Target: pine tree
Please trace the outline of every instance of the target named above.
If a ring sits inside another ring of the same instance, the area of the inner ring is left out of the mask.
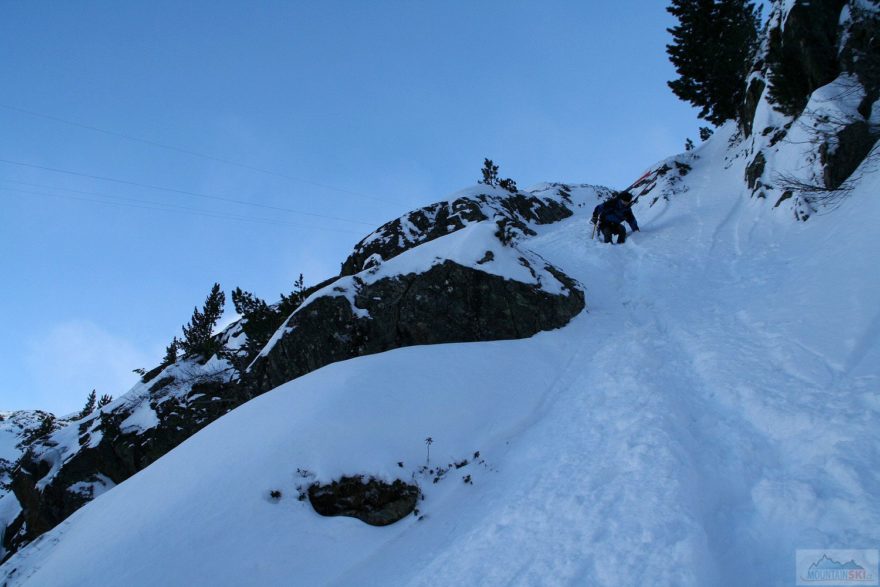
[[[92,413],[96,408],[97,397],[95,388],[87,395],[87,400],[83,408],[79,413],[78,418],[84,418]]]
[[[225,302],[225,293],[221,291],[219,283],[215,283],[205,302],[202,310],[195,308],[190,322],[182,328],[184,337],[180,344],[181,347],[187,355],[199,355],[206,359],[210,357],[220,349],[220,345],[212,336],[213,330],[222,315]]]
[[[498,165],[494,165],[492,160],[485,158],[484,161],[484,165],[481,171],[483,178],[477,182],[494,187],[498,185],[498,171],[499,169]]]
[[[281,301],[278,307],[281,321],[286,318],[291,314],[301,305],[305,298],[305,290],[303,274],[301,272],[298,278],[294,283],[290,295],[281,294]]]
[[[241,325],[242,329],[247,336],[245,347],[246,354],[250,357],[263,347],[280,324],[282,319],[281,312],[269,306],[265,301],[246,291],[236,288],[232,293],[232,300],[237,313],[241,315],[243,319]],[[288,297],[282,295],[282,299],[287,299],[289,304],[293,303],[292,297],[297,296],[297,283],[301,284],[302,274],[299,279],[294,285],[294,292]]]
[[[674,94],[681,99],[689,102],[700,109],[698,116],[718,125],[737,118],[745,95],[747,74],[756,46],[761,12],[751,0],[672,0],[667,10],[678,19],[678,25],[668,30],[673,36],[673,43],[667,46],[667,53],[680,78],[667,83]]]
[[[166,348],[165,356],[162,361],[163,365],[169,365],[177,362],[178,356],[178,352],[181,347],[181,341],[175,336],[171,342]]]
[[[113,401],[112,395],[107,394],[103,394],[98,401],[97,406],[97,410],[107,405]]]
[[[705,142],[707,140],[715,133],[711,128],[707,127],[699,127],[699,134],[701,141]]]
[[[690,151],[694,150],[695,146],[693,142],[690,138],[687,138],[685,144],[685,151]]]
[[[503,179],[498,176],[499,166],[494,164],[492,160],[485,158],[484,165],[481,171],[483,177],[478,183],[494,187],[500,187],[511,193],[517,193],[517,186],[515,181],[509,177]]]

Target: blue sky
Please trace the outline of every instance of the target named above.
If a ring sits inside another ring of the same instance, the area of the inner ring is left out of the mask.
[[[133,367],[152,367],[216,280],[228,291],[238,285],[274,302],[302,272],[308,285],[334,275],[353,244],[380,223],[476,182],[484,156],[491,158],[522,187],[542,181],[586,182],[624,188],[655,161],[680,151],[686,137],[698,138],[695,110],[675,98],[665,84],[675,76],[664,50],[672,21],[659,0],[540,2],[491,1],[159,2],[3,2],[0,7],[0,265],[6,331],[0,342],[0,409],[43,408],[63,413],[78,409],[91,389],[118,396],[134,382]]]

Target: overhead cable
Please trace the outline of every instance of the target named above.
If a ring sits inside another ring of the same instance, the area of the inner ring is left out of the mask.
[[[2,163],[36,169],[116,183],[181,194],[201,198],[227,202],[242,205],[267,209],[320,218],[370,226],[371,228],[379,224],[372,222],[348,219],[340,217],[321,214],[236,199],[223,196],[202,193],[168,187],[149,184],[79,172],[0,158],[0,163]]]
[[[220,212],[209,211],[171,204],[159,203],[120,196],[113,196],[106,194],[94,194],[102,197],[111,199],[101,199],[65,194],[57,194],[12,188],[0,186],[0,190],[21,194],[42,196],[105,204],[143,209],[156,210],[168,212],[182,212],[188,214],[213,218],[287,227],[294,227],[355,235],[360,234],[353,231],[341,229],[337,229],[310,224],[293,223],[282,220],[267,218],[244,216]]]
[[[405,205],[407,203],[386,198],[381,198],[357,191],[333,186],[319,182],[297,177],[230,159],[214,156],[183,148],[159,142],[74,121],[5,104],[0,104],[0,108],[92,131],[184,154],[212,161],[234,166],[300,183],[308,184],[324,189],[385,203],[399,205]]]

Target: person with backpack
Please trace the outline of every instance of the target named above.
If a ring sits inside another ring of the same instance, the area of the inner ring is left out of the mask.
[[[597,225],[598,229],[604,236],[604,243],[612,243],[612,237],[617,234],[617,244],[623,244],[626,239],[626,230],[621,223],[627,222],[633,232],[640,230],[631,208],[634,202],[633,194],[625,191],[615,194],[608,200],[600,204],[594,209],[591,222]]]

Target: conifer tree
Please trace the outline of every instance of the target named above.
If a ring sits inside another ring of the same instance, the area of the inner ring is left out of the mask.
[[[680,78],[667,83],[676,96],[701,109],[698,116],[718,125],[737,118],[745,95],[747,74],[756,46],[761,12],[751,0],[672,0],[667,10],[678,19],[678,25],[668,30],[673,36],[673,43],[667,46],[667,52]]]
[[[112,395],[107,394],[103,394],[98,401],[97,406],[97,410],[107,405],[113,401]]]
[[[280,315],[280,321],[286,318],[301,305],[305,298],[305,293],[304,278],[301,272],[298,278],[294,283],[290,295],[281,294],[281,301],[278,307]]]
[[[225,302],[225,294],[220,288],[219,283],[215,283],[205,302],[202,310],[195,308],[190,322],[182,328],[184,337],[180,344],[181,347],[187,355],[200,355],[207,359],[219,350],[220,345],[212,336],[213,330],[222,315]]]
[[[95,388],[87,395],[87,400],[83,408],[78,415],[79,419],[84,418],[93,412],[96,408],[97,397]]]
[[[163,359],[163,365],[169,365],[177,362],[178,356],[178,352],[181,346],[181,341],[175,336],[171,342],[166,348],[166,353]]]
[[[280,312],[272,308],[263,300],[249,292],[236,288],[232,293],[232,300],[237,313],[241,315],[243,319],[241,326],[247,337],[245,349],[248,356],[258,352],[265,344],[280,324],[282,318]],[[296,295],[296,288],[290,297]]]
[[[481,171],[483,178],[477,182],[494,187],[498,185],[498,173],[499,167],[493,163],[492,159],[484,158],[484,165]]]
[[[494,187],[500,187],[511,193],[517,193],[517,186],[515,181],[510,178],[500,178],[498,174],[499,166],[495,164],[487,157],[484,161],[484,165],[481,171],[483,177],[478,183]]]

